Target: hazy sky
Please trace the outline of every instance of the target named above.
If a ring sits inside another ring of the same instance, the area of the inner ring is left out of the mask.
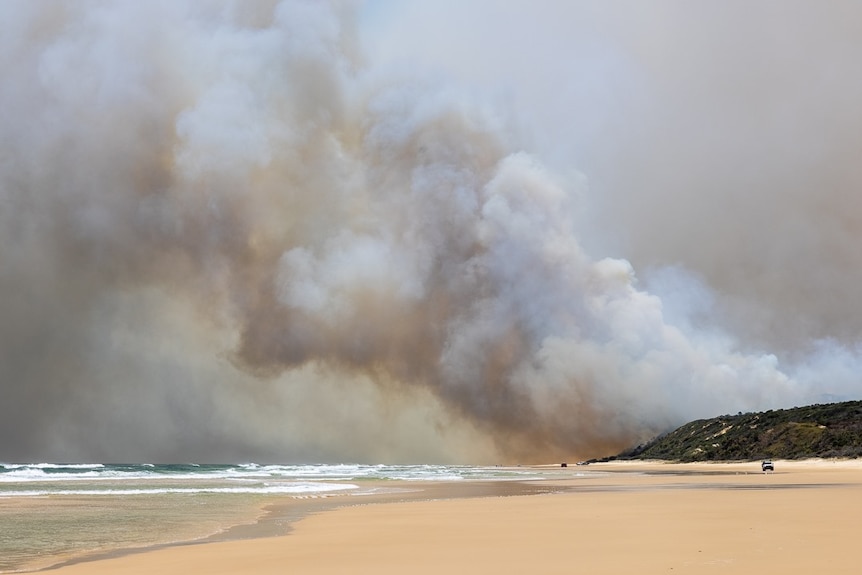
[[[602,254],[626,257],[642,273],[655,266],[682,265],[720,293],[723,320],[759,347],[805,348],[812,339],[831,337],[854,343],[858,337],[862,306],[855,305],[861,254],[855,247],[860,231],[858,191],[862,175],[857,159],[862,145],[862,114],[856,104],[861,95],[859,3],[784,1],[697,3],[675,1],[559,2],[396,2],[381,34],[369,41],[375,56],[405,66],[421,65],[500,100],[512,109],[534,152],[556,170],[578,169],[587,179],[590,191],[583,201],[591,211],[581,240]]]
[[[862,273],[862,195],[862,111],[862,10],[856,2],[469,1],[333,3],[292,1],[124,2],[9,1],[0,3],[0,369],[0,460],[223,461],[532,461],[608,454],[695,417],[861,396],[858,288]]]

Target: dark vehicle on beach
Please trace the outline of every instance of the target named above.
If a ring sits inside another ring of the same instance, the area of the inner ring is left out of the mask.
[[[761,466],[762,464],[762,471],[765,472],[770,471],[774,471],[774,467],[772,461],[770,460],[763,460]]]

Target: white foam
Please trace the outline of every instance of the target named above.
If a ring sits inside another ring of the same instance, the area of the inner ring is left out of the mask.
[[[232,466],[198,466],[192,469],[192,463],[181,467],[152,464],[128,465],[78,464],[62,464],[41,463],[37,464],[3,464],[0,468],[0,484],[22,484],[22,491],[27,491],[26,483],[104,482],[141,481],[162,483],[191,482],[231,482],[230,489],[252,489],[251,485],[236,485],[241,484],[286,482],[294,485],[310,481],[320,484],[368,479],[376,480],[421,481],[501,480],[512,479],[539,478],[534,470],[502,468],[435,465],[378,465],[344,464],[284,465],[246,463]]]
[[[316,483],[302,482],[300,483],[282,483],[266,485],[242,487],[200,487],[140,488],[84,489],[52,489],[0,491],[0,498],[9,497],[39,497],[55,495],[96,496],[120,496],[174,494],[311,494],[359,489],[358,485],[348,484]]]

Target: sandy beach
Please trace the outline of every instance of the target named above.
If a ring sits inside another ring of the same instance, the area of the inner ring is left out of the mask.
[[[385,498],[316,513],[297,521],[289,535],[163,548],[145,552],[64,566],[54,571],[57,575],[140,574],[298,573],[309,574],[360,573],[603,573],[859,573],[858,519],[862,514],[862,461],[778,462],[775,473],[760,474],[758,464],[677,464],[615,462],[570,468],[571,476],[542,482],[545,494],[447,498],[444,490],[429,490],[429,499],[387,502]]]

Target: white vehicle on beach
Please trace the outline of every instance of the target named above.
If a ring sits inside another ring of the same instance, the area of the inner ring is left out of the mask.
[[[767,459],[762,461],[762,471],[765,472],[770,471],[774,471],[774,466],[772,462],[772,461]]]

